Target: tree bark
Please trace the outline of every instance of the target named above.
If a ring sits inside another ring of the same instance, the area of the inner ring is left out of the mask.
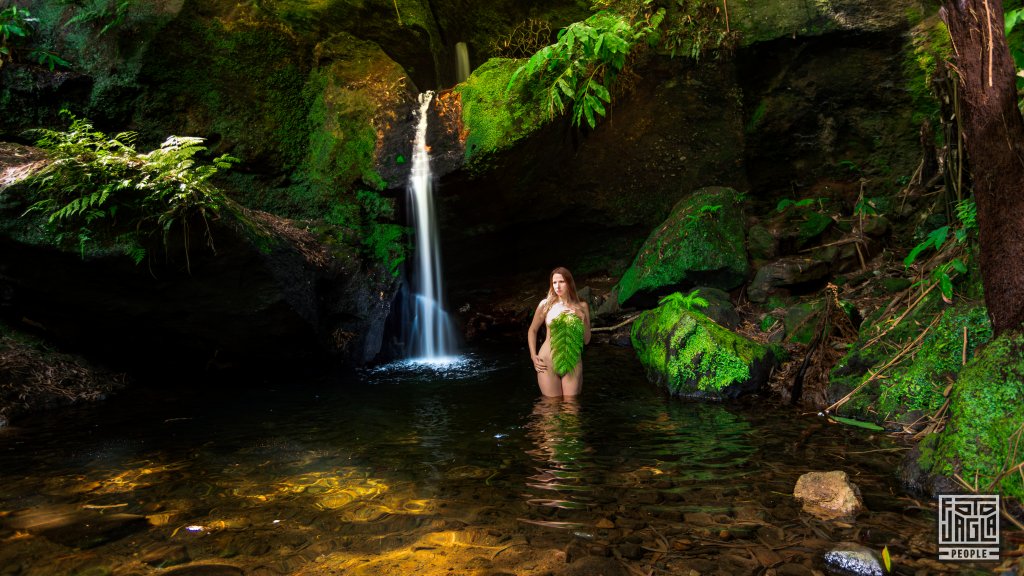
[[[954,48],[955,62],[953,69],[960,83],[962,129],[973,183],[979,229],[980,263],[986,304],[996,334],[1024,327],[1024,121],[1018,108],[1015,81],[1015,67],[1005,39],[1002,0],[944,0],[940,13],[948,28]]]

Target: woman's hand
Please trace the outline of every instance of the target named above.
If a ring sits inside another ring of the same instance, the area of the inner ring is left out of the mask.
[[[532,359],[535,369],[539,373],[543,373],[547,371],[547,366],[544,360],[538,355],[533,355]]]

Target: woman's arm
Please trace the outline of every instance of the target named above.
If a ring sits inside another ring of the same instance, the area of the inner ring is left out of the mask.
[[[543,303],[538,306],[528,331],[528,344],[532,362],[533,362],[536,371],[541,373],[546,371],[546,365],[537,352],[537,334],[540,327],[544,320]]]

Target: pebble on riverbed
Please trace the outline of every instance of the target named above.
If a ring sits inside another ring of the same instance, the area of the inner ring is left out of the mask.
[[[879,560],[874,551],[860,545],[849,543],[845,543],[824,555],[824,561],[828,566],[856,576],[884,576],[884,571]]]
[[[812,472],[804,474],[798,479],[794,491],[794,497],[798,500],[803,502],[803,510],[822,520],[852,520],[864,508],[859,488],[854,483],[850,482],[846,473],[842,471],[832,471],[830,472]]]

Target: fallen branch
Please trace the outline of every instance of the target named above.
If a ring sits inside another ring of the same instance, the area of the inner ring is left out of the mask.
[[[633,315],[622,322],[613,326],[609,327],[604,327],[592,328],[591,331],[592,333],[597,332],[610,332],[629,324],[636,320],[642,313],[642,312]]]

